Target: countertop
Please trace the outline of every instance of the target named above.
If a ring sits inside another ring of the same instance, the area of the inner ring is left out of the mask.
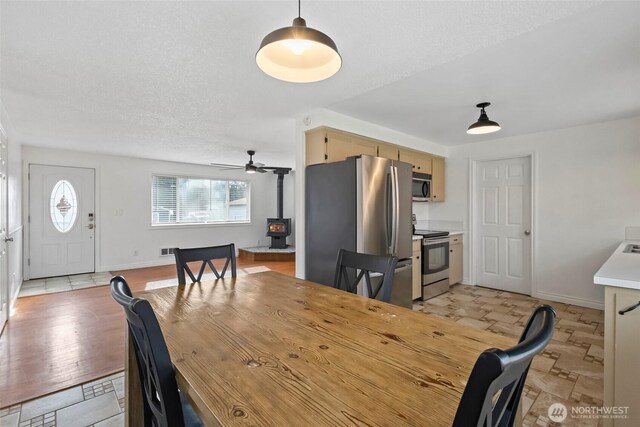
[[[640,245],[640,240],[624,240],[618,247],[610,257],[594,275],[594,284],[620,287],[640,290],[640,254],[635,253],[623,253],[623,250],[630,244]]]
[[[449,236],[457,235],[461,235],[464,234],[464,231],[458,230],[452,230],[454,231],[449,231]],[[423,236],[421,235],[413,235],[413,240],[422,240]]]

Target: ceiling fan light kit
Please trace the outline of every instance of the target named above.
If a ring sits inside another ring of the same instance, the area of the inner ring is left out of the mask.
[[[479,117],[478,121],[469,126],[467,133],[470,134],[486,134],[499,131],[501,129],[500,125],[496,122],[489,119],[485,111],[485,108],[491,105],[489,102],[484,102],[476,105],[476,107],[481,109],[480,117]]]
[[[256,62],[259,68],[268,75],[280,80],[296,83],[307,83],[321,81],[334,75],[342,67],[342,59],[333,40],[322,32],[306,26],[306,21],[300,17],[300,0],[298,0],[299,16],[293,20],[292,26],[278,29],[270,33],[264,38],[256,55]]]

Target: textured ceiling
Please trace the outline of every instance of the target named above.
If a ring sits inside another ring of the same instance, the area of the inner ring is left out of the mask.
[[[124,2],[55,2],[1,1],[0,6],[0,98],[19,139],[27,144],[199,163],[245,163],[245,149],[257,149],[256,162],[293,165],[294,116],[323,106],[441,143],[459,143],[447,136],[476,117],[469,105],[488,97],[497,104],[488,113],[498,121],[510,118],[502,108],[514,108],[521,100],[506,97],[509,91],[532,85],[521,69],[508,70],[515,64],[528,63],[552,73],[557,63],[537,64],[530,60],[531,52],[517,52],[516,40],[529,40],[536,55],[550,45],[536,42],[536,34],[543,31],[545,43],[563,42],[565,26],[582,28],[575,20],[598,18],[599,2],[522,2],[303,1],[302,15],[310,26],[328,33],[337,43],[345,64],[336,76],[320,83],[299,85],[277,81],[259,72],[253,57],[264,34],[289,24],[298,11],[296,1]],[[503,81],[470,78],[493,61],[482,61],[484,51],[505,68],[496,74]],[[457,119],[446,122],[449,130],[430,125],[432,112],[451,109]],[[449,98],[453,75],[462,80],[454,99]],[[609,34],[597,31],[593,36],[608,38]],[[614,33],[626,46],[625,34]],[[572,41],[580,43],[580,35],[569,35]],[[617,23],[604,22],[607,32]]]

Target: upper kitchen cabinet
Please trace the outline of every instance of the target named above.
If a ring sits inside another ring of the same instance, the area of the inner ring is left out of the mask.
[[[348,156],[367,155],[381,157],[393,160],[398,160],[411,164],[413,172],[428,174],[432,174],[432,202],[444,202],[444,158],[435,156],[428,153],[414,150],[355,134],[325,127],[320,127],[305,132],[306,154],[305,161],[306,165],[335,162],[345,160]]]
[[[443,202],[445,199],[445,159],[441,157],[433,157],[432,160],[432,198],[431,198],[433,202]]]
[[[404,162],[411,163],[413,172],[428,174],[432,174],[432,156],[427,153],[411,150],[403,148],[399,148],[399,160]]]
[[[398,160],[399,152],[399,148],[395,145],[379,142],[377,145],[377,156],[380,157],[389,159],[394,160]]]
[[[363,154],[373,156],[378,156],[378,147],[376,141],[350,133],[324,128],[319,128],[306,132],[306,165],[334,162],[344,160],[348,157]]]

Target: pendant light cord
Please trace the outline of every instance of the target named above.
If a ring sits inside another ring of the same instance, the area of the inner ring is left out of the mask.
[[[298,13],[299,11],[298,15],[299,19],[301,17],[300,6],[301,0],[298,0]]]

